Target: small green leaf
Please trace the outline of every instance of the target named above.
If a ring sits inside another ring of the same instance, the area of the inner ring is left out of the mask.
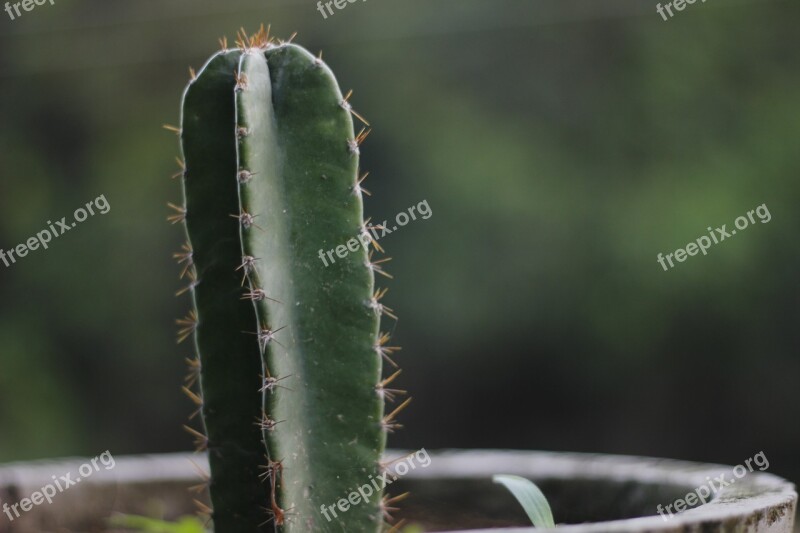
[[[109,520],[112,526],[125,528],[148,533],[206,533],[204,525],[201,521],[193,517],[184,517],[176,522],[170,522],[133,515],[116,515]]]
[[[494,475],[493,482],[501,484],[507,488],[516,498],[523,508],[531,521],[535,527],[550,528],[555,527],[552,511],[546,498],[540,489],[532,482],[524,478],[513,475]]]

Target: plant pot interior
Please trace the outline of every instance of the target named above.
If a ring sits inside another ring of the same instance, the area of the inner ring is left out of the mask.
[[[401,479],[390,486],[391,494],[411,493],[411,497],[404,501],[396,517],[420,524],[427,531],[449,531],[531,525],[522,508],[505,488],[485,479],[444,478],[440,479]],[[616,520],[655,515],[657,506],[682,498],[696,487],[684,485],[589,479],[552,479],[531,477],[547,496],[557,524],[575,524]]]

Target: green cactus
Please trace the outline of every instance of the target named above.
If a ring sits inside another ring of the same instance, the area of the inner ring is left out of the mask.
[[[263,30],[251,37],[240,35],[236,48],[216,53],[190,82],[183,99],[181,134],[185,205],[173,219],[184,221],[190,243],[178,258],[185,262],[195,309],[182,322],[181,338],[195,334],[201,395],[188,394],[201,406],[206,435],[196,434],[208,451],[211,471],[210,490],[216,533],[280,531],[284,533],[315,531],[377,532],[381,529],[384,512],[380,492],[334,516],[321,511],[380,475],[387,432],[395,426],[394,413],[384,417],[384,396],[393,397],[381,381],[382,359],[392,350],[379,330],[380,316],[387,311],[379,301],[385,291],[375,291],[374,274],[383,270],[367,256],[369,229],[363,219],[362,191],[358,177],[359,145],[366,133],[355,136],[351,108],[328,67],[299,46],[270,39]],[[357,238],[363,242],[331,264],[320,260],[319,253]]]

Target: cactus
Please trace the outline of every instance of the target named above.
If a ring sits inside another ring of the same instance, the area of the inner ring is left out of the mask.
[[[393,430],[395,412],[384,417],[384,396],[393,397],[381,381],[382,359],[392,352],[379,328],[381,315],[387,312],[379,300],[385,291],[375,291],[374,272],[384,272],[367,254],[369,226],[363,219],[362,191],[358,177],[359,146],[366,133],[354,135],[353,112],[328,66],[299,46],[270,39],[263,29],[253,36],[240,35],[235,50],[224,45],[193,78],[184,94],[180,132],[183,155],[182,170],[185,204],[171,220],[185,222],[189,242],[177,257],[183,263],[195,307],[181,324],[180,339],[194,335],[201,395],[186,391],[200,406],[206,434],[191,429],[209,455],[211,500],[215,533],[330,531],[373,532],[380,531],[385,513],[379,490],[369,502],[362,501],[330,522],[321,511],[380,475],[387,432]],[[365,243],[330,265],[319,260],[318,249],[332,249],[358,236]]]

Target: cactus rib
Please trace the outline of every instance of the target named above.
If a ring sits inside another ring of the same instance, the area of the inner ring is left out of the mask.
[[[239,167],[255,177],[239,186],[242,210],[259,215],[264,232],[242,229],[244,255],[261,259],[254,264],[253,288],[264,290],[273,300],[264,299],[254,303],[263,328],[286,327],[278,342],[266,345],[265,364],[274,377],[287,377],[287,386],[265,392],[265,410],[276,425],[265,430],[265,440],[272,460],[281,463],[282,478],[278,493],[281,506],[307,519],[305,523],[286,522],[285,532],[304,531],[311,519],[317,531],[378,531],[381,519],[378,499],[360,504],[339,515],[332,526],[320,513],[320,507],[337,501],[379,473],[379,462],[386,440],[382,426],[383,400],[374,387],[380,382],[381,361],[375,350],[380,317],[370,305],[375,283],[365,249],[360,246],[345,259],[326,267],[317,257],[319,248],[329,248],[358,236],[363,224],[362,196],[356,193],[358,158],[348,147],[355,140],[351,115],[341,104],[344,100],[331,71],[299,46],[287,44],[267,49],[266,54],[243,54],[238,78],[246,81],[237,93],[238,128],[248,131],[239,141]]]
[[[261,364],[257,338],[241,332],[253,330],[253,314],[250,302],[240,300],[241,286],[234,269],[241,259],[241,247],[236,235],[238,222],[229,216],[240,211],[236,187],[228,185],[236,170],[236,143],[233,134],[235,116],[233,71],[238,65],[240,51],[218,53],[206,65],[188,87],[184,96],[181,135],[185,168],[184,189],[187,231],[191,242],[193,268],[199,281],[192,290],[197,323],[194,327],[195,342],[200,361],[200,379],[203,404],[202,408],[211,473],[210,488],[216,532],[268,532],[262,507],[268,496],[268,487],[259,480],[255,467],[264,461],[264,450],[260,432],[255,422],[261,413],[259,392]]]

